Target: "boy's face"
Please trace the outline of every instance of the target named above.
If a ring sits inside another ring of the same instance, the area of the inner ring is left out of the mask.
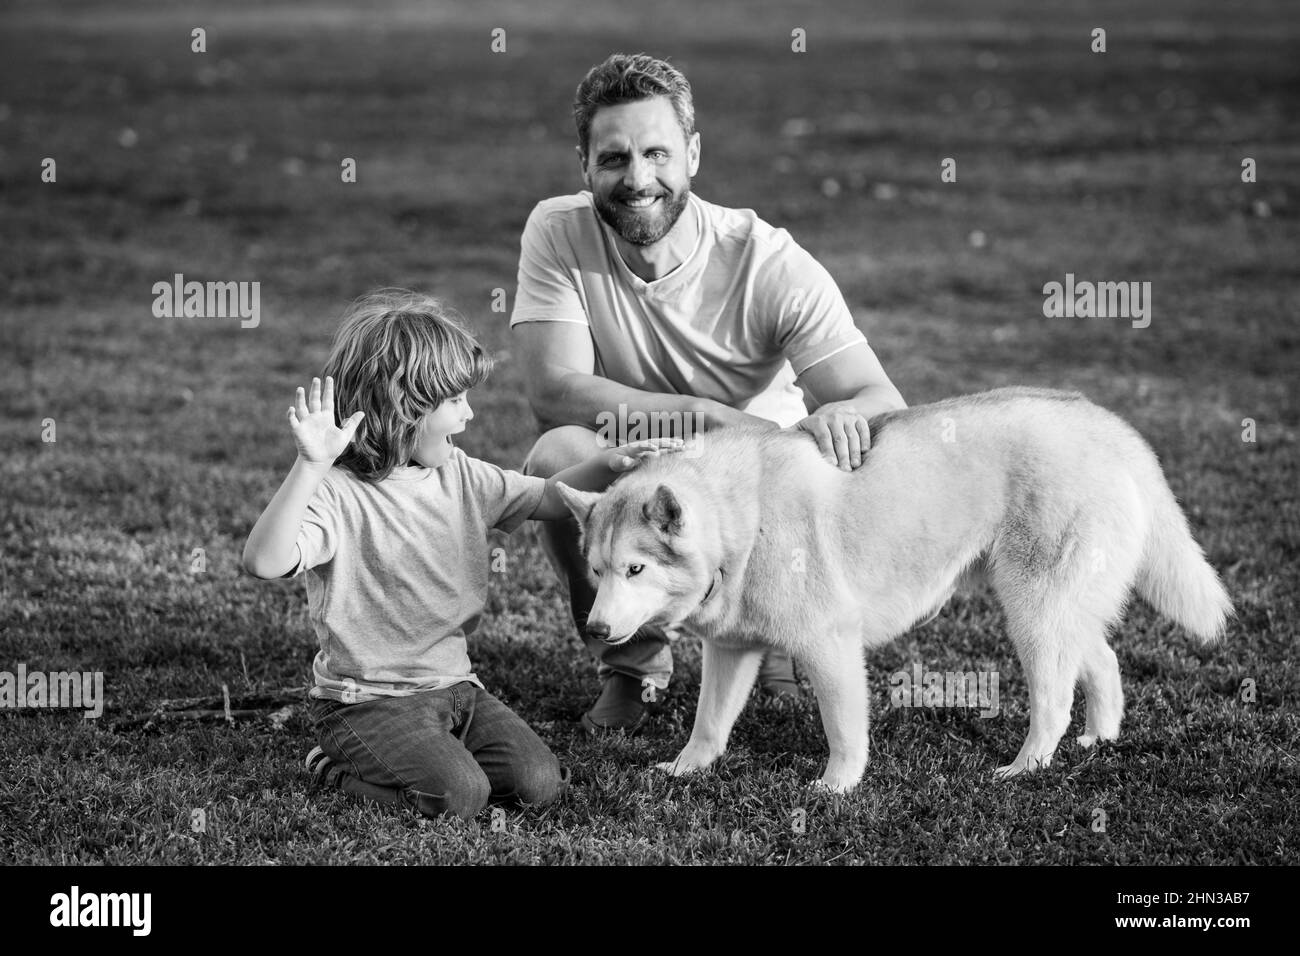
[[[412,459],[425,467],[436,467],[446,460],[452,448],[449,439],[450,435],[464,431],[466,424],[474,417],[466,392],[443,401],[434,411],[426,414],[421,422]]]

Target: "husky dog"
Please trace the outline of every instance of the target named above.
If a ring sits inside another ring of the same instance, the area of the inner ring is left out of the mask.
[[[1232,605],[1215,571],[1207,564],[1148,444],[1123,420],[1074,393],[1012,387],[887,413],[871,419],[872,445],[859,469],[845,473],[823,460],[812,437],[803,432],[726,429],[704,435],[694,454],[669,455],[642,465],[601,494],[560,489],[582,528],[582,547],[599,589],[585,627],[608,644],[623,643],[648,621],[698,634],[704,640],[701,689],[693,731],[679,757],[658,767],[677,776],[706,768],[724,752],[732,728],[752,688],[765,646],[785,647],[801,665],[816,691],[830,756],[820,784],[836,793],[858,784],[868,759],[868,701],[863,649],[882,645],[938,612],[966,572],[981,572],[998,596],[1029,687],[1029,733],[1014,760],[994,773],[1003,778],[1048,765],[1070,721],[1074,685],[1081,682],[1086,696],[1086,726],[1078,741],[1084,747],[1117,737],[1124,705],[1117,660],[1106,639],[1133,589],[1205,643],[1221,637]]]

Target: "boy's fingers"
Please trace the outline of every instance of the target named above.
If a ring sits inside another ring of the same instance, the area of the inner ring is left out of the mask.
[[[295,399],[297,416],[301,419],[306,417],[308,413],[305,391],[302,387],[298,387],[296,393]]]
[[[662,437],[656,438],[646,439],[636,443],[632,447],[638,449],[657,451],[681,446],[684,443],[682,439],[674,437]]]
[[[333,415],[334,409],[334,383],[331,376],[326,376],[324,383],[322,399],[322,408]]]
[[[321,411],[321,386],[320,379],[314,377],[312,381],[311,390],[309,400],[309,410],[313,413]]]

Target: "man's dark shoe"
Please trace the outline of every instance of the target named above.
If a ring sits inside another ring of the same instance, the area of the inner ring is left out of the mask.
[[[629,736],[640,730],[647,720],[649,715],[642,682],[625,674],[615,673],[605,680],[601,694],[589,710],[581,716],[581,725],[588,734],[595,735],[607,732],[622,731]]]

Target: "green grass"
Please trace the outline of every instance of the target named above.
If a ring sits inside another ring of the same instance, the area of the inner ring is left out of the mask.
[[[25,5],[5,14],[0,133],[0,435],[0,668],[104,670],[110,708],[100,722],[56,712],[0,711],[0,863],[445,862],[1296,863],[1298,587],[1296,250],[1300,139],[1282,120],[1297,111],[1299,14],[1284,5],[1103,4],[1094,14],[992,2],[979,15],[951,1],[883,6],[867,19],[848,1],[801,9],[657,4],[653,15],[567,2],[559,13],[506,3],[441,13],[425,4],[395,4],[386,23],[324,1],[305,14],[266,5],[115,4],[111,17],[92,4]],[[673,690],[644,737],[588,741],[573,727],[597,686],[532,531],[515,534],[472,652],[479,675],[550,742],[575,777],[565,801],[542,812],[509,812],[507,832],[356,806],[337,793],[308,795],[300,760],[313,741],[306,723],[131,728],[160,700],[306,684],[314,645],[300,584],[255,582],[237,567],[244,537],[294,457],[281,414],[294,387],[320,370],[341,307],[371,286],[404,285],[439,294],[462,311],[500,361],[462,445],[472,454],[517,467],[535,434],[504,316],[489,311],[493,288],[514,292],[519,230],[536,200],[578,188],[567,102],[583,70],[612,50],[636,47],[675,58],[694,82],[704,152],[697,192],[785,227],[833,273],[894,380],[912,404],[1010,383],[1076,388],[1125,416],[1150,439],[1239,612],[1224,644],[1206,650],[1138,604],[1114,636],[1129,706],[1120,741],[1085,755],[1072,743],[1080,713],[1049,771],[1001,785],[990,774],[1014,755],[1027,728],[1027,694],[995,605],[981,595],[956,600],[941,618],[871,655],[872,761],[858,791],[838,800],[808,794],[826,754],[815,706],[749,705],[716,772],[678,782],[648,772],[686,741],[699,683],[699,647],[679,644]],[[960,710],[889,710],[886,677],[916,659],[932,670],[999,669],[1003,713],[989,721]],[[1041,286],[1072,271],[1081,278],[1152,281],[1153,325],[1043,319]],[[190,279],[261,280],[263,322],[154,319],[150,286],[178,271]],[[1087,53],[1088,30],[1107,25],[1111,53]],[[209,54],[189,53],[192,26],[208,26]],[[809,30],[809,54],[788,53],[791,27]],[[339,183],[340,157],[358,159],[359,183]],[[507,28],[509,53],[490,54],[488,32]],[[939,183],[939,160],[957,158],[958,183]],[[1241,157],[1257,159],[1260,182],[1240,183]],[[57,158],[58,184],[38,181],[43,157]],[[57,443],[41,443],[42,419],[57,420]],[[1258,442],[1240,441],[1245,417],[1258,422]],[[1255,703],[1238,699],[1243,678],[1257,682]],[[192,549],[205,549],[206,571],[190,573]],[[191,831],[193,810],[206,811],[207,833]]]

